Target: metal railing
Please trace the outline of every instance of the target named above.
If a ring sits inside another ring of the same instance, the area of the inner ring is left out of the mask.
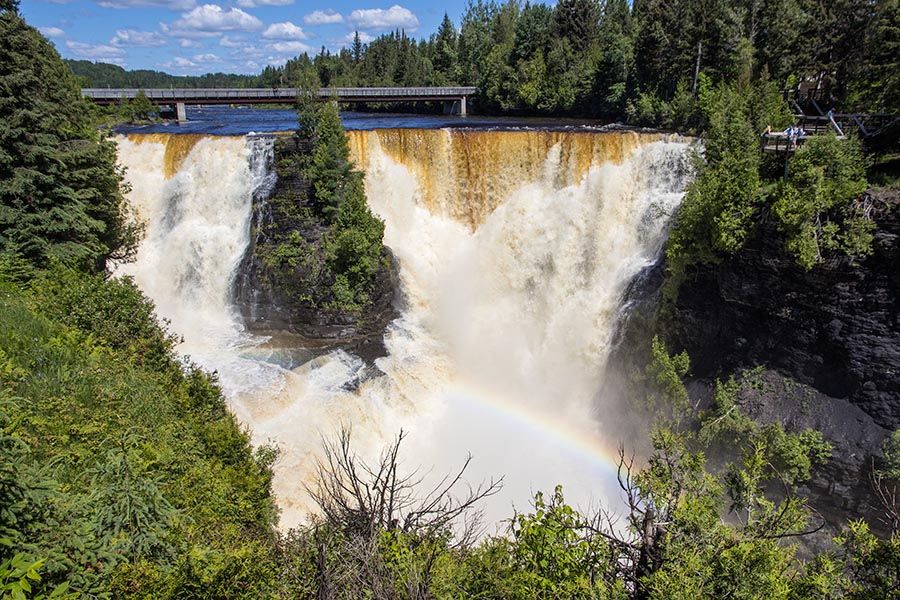
[[[191,89],[187,88],[173,89],[143,89],[144,94],[152,101],[199,103],[203,101],[232,101],[236,103],[243,101],[290,101],[307,92],[297,88],[275,88],[251,88]],[[457,86],[455,87],[402,87],[380,88],[326,88],[318,90],[317,94],[320,98],[355,99],[389,100],[397,98],[410,99],[421,98],[425,99],[456,98],[477,94],[477,87]],[[124,99],[134,99],[141,89],[135,88],[82,88],[82,95],[98,101],[115,102]]]

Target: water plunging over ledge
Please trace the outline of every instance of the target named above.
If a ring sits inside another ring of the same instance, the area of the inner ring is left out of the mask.
[[[365,170],[369,206],[386,222],[385,242],[399,259],[404,309],[386,333],[387,356],[376,361],[383,375],[357,383],[365,365],[356,357],[339,351],[315,358],[287,342],[247,335],[231,304],[230,283],[248,240],[252,199],[271,185],[271,140],[263,137],[176,136],[161,134],[118,136],[119,153],[132,189],[129,198],[149,225],[136,262],[122,267],[156,303],[158,311],[185,340],[181,349],[206,368],[217,370],[233,412],[251,429],[256,443],[276,442],[283,452],[276,466],[275,488],[285,526],[296,524],[310,507],[303,487],[311,478],[322,439],[349,425],[361,452],[373,455],[402,428],[410,432],[404,465],[443,473],[473,454],[469,480],[506,476],[504,491],[487,506],[487,517],[494,521],[511,516],[511,502],[524,509],[534,492],[562,483],[572,504],[606,500],[615,491],[611,452],[620,440],[602,438],[599,428],[616,404],[597,396],[624,290],[633,277],[656,258],[691,172],[687,142],[657,134],[427,129],[351,131],[352,158]]]

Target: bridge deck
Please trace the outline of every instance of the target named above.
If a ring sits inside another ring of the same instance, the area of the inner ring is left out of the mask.
[[[180,89],[144,89],[143,91],[150,100],[158,104],[207,104],[292,103],[298,96],[308,92],[295,88],[275,88]],[[474,95],[477,91],[476,87],[457,86],[449,87],[348,88],[331,88],[318,90],[317,97],[322,100],[334,99],[344,102],[448,101]],[[120,102],[124,99],[133,99],[140,90],[136,88],[88,88],[82,90],[82,95],[90,98],[99,104],[111,104]]]

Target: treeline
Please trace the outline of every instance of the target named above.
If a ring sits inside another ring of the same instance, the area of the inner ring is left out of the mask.
[[[241,88],[254,87],[255,76],[219,73],[212,73],[196,76],[179,76],[153,70],[126,70],[120,66],[108,63],[66,59],[65,62],[77,78],[79,86],[83,88],[139,88],[143,89],[160,88]]]
[[[363,44],[358,34],[350,46],[333,53],[324,48],[315,56],[301,55],[280,66],[267,66],[257,77],[219,74],[177,77],[153,71],[124,71],[119,66],[68,60],[71,69],[94,87],[295,87],[476,85],[480,88],[479,105],[482,111],[592,116],[663,125],[671,112],[696,94],[700,75],[714,82],[733,80],[751,64],[755,75],[765,74],[780,89],[789,89],[803,82],[813,82],[822,89],[821,104],[847,111],[892,112],[900,108],[900,11],[895,0],[841,0],[828,3],[806,0],[562,0],[554,6],[511,0],[503,4],[492,1],[470,0],[458,29],[446,14],[437,32],[417,41],[400,29]]]
[[[780,88],[788,89],[804,81],[816,82],[824,91],[820,102],[843,110],[892,111],[900,109],[900,11],[895,0],[847,0],[825,3],[808,0],[671,0],[562,0],[554,6],[511,0],[504,4],[479,0],[469,2],[458,30],[447,15],[435,34],[417,41],[401,31],[385,34],[367,44],[356,42],[334,54],[324,50],[313,58],[303,55],[280,67],[267,67],[257,80],[265,86],[478,85],[483,111],[523,111],[553,114],[577,114],[651,122],[664,120],[673,108],[696,94],[701,75],[714,82],[733,80],[750,65],[756,77],[763,73]]]

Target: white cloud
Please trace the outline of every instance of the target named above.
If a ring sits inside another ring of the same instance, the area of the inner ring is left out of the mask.
[[[164,36],[156,32],[152,32],[140,31],[132,29],[116,30],[116,35],[110,40],[110,44],[117,46],[152,47],[164,46],[167,42]]]
[[[311,25],[317,25],[338,24],[344,22],[344,17],[332,9],[326,9],[325,11],[317,10],[304,16],[303,19],[304,24]]]
[[[236,4],[243,8],[254,8],[262,6],[285,6],[294,4],[295,0],[237,0]]]
[[[124,59],[126,52],[121,48],[105,45],[93,45],[79,42],[67,41],[66,46],[74,57],[81,59],[119,64],[124,64]]]
[[[158,66],[168,69],[197,69],[200,65],[186,58],[180,57],[175,57],[171,60],[160,64]]]
[[[163,8],[174,11],[183,11],[192,9],[197,5],[196,0],[101,0],[97,3],[102,7],[107,8],[125,9],[139,7]]]
[[[367,33],[363,31],[357,32],[351,32],[347,34],[344,38],[335,42],[335,45],[343,46],[353,44],[356,33],[358,33],[361,43],[365,44],[370,42],[374,40],[374,36]]]
[[[304,43],[296,41],[291,41],[287,42],[279,42],[268,45],[267,48],[268,49],[279,54],[287,54],[294,55],[311,52],[312,48]]]
[[[206,37],[215,37],[229,31],[257,31],[263,28],[263,23],[257,18],[237,8],[224,9],[218,5],[208,4],[197,7],[187,13],[182,14],[181,18],[169,25],[161,24],[161,28],[164,32],[174,36],[199,38]]]
[[[216,55],[211,53],[204,54],[193,55],[193,61],[205,63],[215,63],[222,62],[222,59]]]
[[[202,48],[204,44],[198,41],[186,38],[179,39],[179,46],[182,48]]]
[[[347,19],[348,23],[359,29],[373,30],[401,28],[411,32],[415,31],[420,26],[416,15],[409,10],[397,4],[388,9],[360,9],[352,11]]]
[[[38,27],[37,29],[45,36],[49,38],[58,37],[63,37],[66,35],[64,31],[57,27]]]
[[[254,45],[250,44],[246,44],[229,52],[229,54],[232,58],[241,59],[246,59],[259,58],[264,55],[265,51]]]
[[[235,48],[236,47],[241,47],[246,44],[246,41],[238,37],[232,37],[227,35],[223,35],[219,42],[219,46]]]
[[[288,40],[303,40],[309,37],[301,28],[291,22],[283,22],[281,23],[275,23],[271,25],[262,33],[262,37],[267,39]]]

